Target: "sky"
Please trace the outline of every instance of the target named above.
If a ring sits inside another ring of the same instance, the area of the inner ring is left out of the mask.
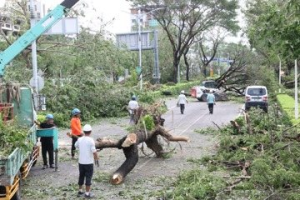
[[[84,25],[88,23],[90,27],[95,30],[99,30],[99,24],[105,24],[113,19],[115,19],[110,23],[106,25],[106,30],[113,34],[130,32],[131,25],[130,4],[125,0],[81,0],[77,3],[85,3],[89,6],[82,9],[84,10],[86,17],[83,19],[79,19],[79,23]],[[62,2],[62,0],[42,0],[49,8],[53,8]],[[101,21],[96,19],[99,17],[103,19],[103,22],[99,22]]]
[[[81,9],[85,12],[86,18],[79,18],[80,25],[88,26],[95,31],[99,31],[101,24],[107,24],[104,29],[108,32],[113,34],[130,32],[131,25],[130,4],[125,0],[79,0],[76,6],[79,4],[85,3],[88,6]],[[51,9],[59,4],[64,0],[41,0],[44,4]],[[238,42],[241,40],[247,40],[243,37],[240,37],[241,31],[236,38],[236,36],[227,38],[227,41],[234,42]],[[238,19],[240,23],[239,23],[242,28],[245,24],[243,18],[243,14],[238,10],[239,14]],[[240,0],[239,2],[242,7],[246,0]],[[0,0],[0,7],[4,4],[5,0]],[[97,17],[103,19],[101,22]]]
[[[5,2],[5,0],[0,0],[0,7],[3,7]]]

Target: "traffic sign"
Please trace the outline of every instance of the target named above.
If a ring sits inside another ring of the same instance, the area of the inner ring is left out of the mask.
[[[37,77],[37,88],[36,88],[38,92],[39,91],[42,90],[44,87],[44,79],[42,77],[38,76]],[[30,80],[30,86],[34,88],[36,87],[35,85],[35,81],[33,76]]]

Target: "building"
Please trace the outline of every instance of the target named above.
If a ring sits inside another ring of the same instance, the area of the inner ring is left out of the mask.
[[[149,22],[152,18],[152,17],[151,13],[147,12],[149,10],[145,10],[141,9],[141,13],[139,17],[138,14],[138,9],[136,8],[132,8],[130,9],[131,13],[131,30],[135,29],[135,27],[137,27],[138,20],[140,17],[140,21],[143,28],[147,27],[149,26]]]
[[[13,1],[11,0],[6,0],[3,7],[0,8],[0,28],[4,33],[5,35],[10,36],[10,35],[15,36],[20,32],[22,24],[24,24],[24,19],[20,18],[16,18],[13,13],[11,13],[9,8],[13,6],[14,6]],[[39,19],[43,17],[47,12],[45,4],[44,4],[39,0],[33,0],[33,11],[35,11],[31,14],[37,19]],[[27,9],[30,11],[30,1],[28,1]]]

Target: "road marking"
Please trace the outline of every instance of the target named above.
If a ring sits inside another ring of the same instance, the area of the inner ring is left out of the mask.
[[[203,117],[207,114],[204,114],[202,115],[193,122],[184,130],[179,133],[181,134],[178,134],[179,136],[186,132],[188,130],[195,124]],[[152,157],[149,159],[141,165],[138,169],[139,170],[142,168],[153,159],[156,157]]]
[[[178,135],[181,135],[191,128],[193,125],[197,123],[200,119],[206,115],[207,114],[204,114],[202,115],[195,121],[189,126]]]

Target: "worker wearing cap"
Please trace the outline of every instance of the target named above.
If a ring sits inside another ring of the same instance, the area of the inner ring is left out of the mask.
[[[132,97],[128,104],[128,109],[130,116],[130,124],[135,124],[135,118],[134,120],[136,112],[136,111],[139,107],[136,97],[137,96],[132,96]]]
[[[98,157],[95,146],[95,142],[94,142],[93,138],[91,138],[92,127],[88,124],[86,124],[83,128],[84,136],[78,139],[79,140],[75,143],[75,147],[79,150],[79,178],[78,183],[79,187],[78,196],[79,198],[83,194],[86,198],[90,198],[91,196],[90,189],[91,191],[91,182],[93,174],[94,168],[94,163],[98,165],[99,167]],[[84,182],[86,187],[85,194],[83,191],[83,186]]]
[[[213,90],[210,90],[208,95],[207,96],[207,102],[209,110],[209,114],[213,114],[213,110],[215,103],[215,97],[213,93]]]
[[[48,167],[47,156],[47,152],[49,156],[49,162],[50,168],[54,168],[54,154],[53,141],[53,137],[41,137],[40,141],[41,141],[42,150],[43,164],[43,169],[49,168]],[[40,124],[39,125],[40,128],[44,129],[48,128],[52,128],[55,126],[54,122],[54,118],[52,114],[47,114],[46,116],[46,120]]]
[[[76,108],[71,111],[72,116],[71,122],[70,124],[72,140],[71,153],[72,159],[74,159],[75,153],[75,144],[78,139],[78,138],[82,136],[82,132],[80,116],[81,112],[78,108]]]
[[[177,105],[181,107],[180,108],[181,114],[184,114],[185,106],[186,103],[188,103],[188,101],[184,93],[184,91],[181,91],[181,93],[178,97],[178,100]]]

